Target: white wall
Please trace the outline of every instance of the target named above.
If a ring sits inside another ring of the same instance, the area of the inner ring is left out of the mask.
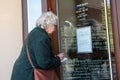
[[[18,56],[20,52],[22,44],[22,16],[21,9],[22,11],[21,6],[21,0],[0,0],[0,80],[10,80],[12,68],[13,68],[13,64],[16,59]]]

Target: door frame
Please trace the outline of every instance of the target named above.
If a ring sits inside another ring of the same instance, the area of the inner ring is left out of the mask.
[[[119,10],[120,7],[119,2],[120,4],[120,0],[110,0],[111,6],[111,11],[112,17],[111,15],[112,19],[113,32],[114,46],[115,59],[116,65],[117,79],[118,80],[120,80],[120,8]]]

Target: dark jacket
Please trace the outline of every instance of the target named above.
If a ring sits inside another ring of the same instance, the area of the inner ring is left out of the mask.
[[[30,33],[28,37],[28,47],[30,54],[30,56],[35,67],[43,69],[54,69],[59,66],[60,66],[60,59],[59,57],[55,57],[54,54],[53,50],[51,46],[51,41],[49,36],[45,30],[40,28],[41,27],[37,27],[33,29]],[[22,49],[20,56],[19,56],[14,65],[12,73],[11,80],[34,80],[33,71],[33,69],[28,60],[26,53],[26,46],[25,48],[26,43],[24,43]]]

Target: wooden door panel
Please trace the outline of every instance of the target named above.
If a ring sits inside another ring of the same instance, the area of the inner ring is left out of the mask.
[[[42,0],[42,12],[51,11],[56,14],[56,0]],[[56,55],[57,55],[59,50],[57,49],[59,49],[58,46],[58,31],[55,32],[55,33],[51,35],[52,42],[52,46]],[[60,68],[57,68],[56,70],[57,74],[59,77],[60,79]]]

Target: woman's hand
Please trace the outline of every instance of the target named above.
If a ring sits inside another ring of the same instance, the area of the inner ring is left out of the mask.
[[[64,53],[60,53],[57,55],[60,59],[61,60],[65,59],[64,58]]]

